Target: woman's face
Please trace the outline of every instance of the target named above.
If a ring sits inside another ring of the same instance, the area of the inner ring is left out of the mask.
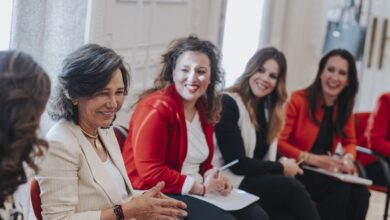
[[[79,114],[79,122],[83,129],[87,129],[90,131],[95,131],[99,127],[108,127],[112,122],[116,113],[121,107],[123,103],[124,97],[124,84],[121,71],[119,68],[113,72],[113,74],[111,79],[104,89],[98,92],[91,97],[85,98],[79,98],[78,102]]]
[[[325,100],[327,104],[333,104],[335,100],[336,100],[338,96],[348,84],[348,61],[344,59],[340,56],[331,56],[328,60],[323,71],[322,72],[320,77],[321,81],[322,90]]]
[[[196,101],[204,94],[208,87],[210,83],[211,71],[210,61],[207,55],[203,53],[194,51],[186,51],[178,57],[175,67],[173,71],[173,80],[177,91],[180,95],[183,101],[183,105],[195,105]]]
[[[269,59],[249,78],[249,82],[250,88],[255,97],[260,98],[266,96],[272,92],[273,92],[276,87],[279,75],[279,66],[277,62],[273,59]]]

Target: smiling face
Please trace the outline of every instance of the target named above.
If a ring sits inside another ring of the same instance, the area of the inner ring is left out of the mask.
[[[194,51],[187,51],[181,54],[177,60],[176,65],[173,71],[173,80],[177,91],[180,95],[182,99],[184,105],[194,106],[196,102],[206,91],[210,82],[211,72],[210,61],[207,55],[203,53]]]
[[[121,71],[118,69],[114,71],[114,72],[110,81],[103,90],[99,91],[91,97],[81,98],[78,99],[79,121],[80,125],[83,129],[92,133],[92,134],[96,133],[97,128],[102,127],[106,127],[110,126],[113,120],[116,113],[121,107],[123,103],[124,97],[124,84]]]
[[[334,103],[338,96],[348,84],[348,61],[344,59],[340,56],[334,56],[329,58],[327,62],[323,71],[322,72],[320,77],[321,81],[322,90],[326,104],[331,105]]]
[[[249,84],[252,92],[256,98],[261,98],[271,93],[275,88],[276,87],[279,75],[279,66],[277,62],[273,59],[268,59],[263,65],[263,66],[258,69],[249,79]]]

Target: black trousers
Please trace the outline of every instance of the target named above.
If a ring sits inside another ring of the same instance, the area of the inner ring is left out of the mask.
[[[312,198],[316,203],[318,210],[322,220],[364,220],[368,209],[370,193],[367,187],[362,185],[346,183],[325,175],[320,174],[307,170],[306,169],[304,175],[297,177],[305,186]]]
[[[277,174],[268,174],[249,177],[245,177],[238,188],[259,196],[261,200],[258,200],[259,205],[264,208],[272,220],[294,220],[292,219],[301,220],[319,220],[320,218],[318,213],[308,193],[304,188],[304,186],[298,181],[295,178]]]
[[[171,197],[184,202],[187,204],[187,208],[188,216],[183,219],[190,220],[250,220],[270,220],[267,214],[260,206],[255,203],[248,206],[240,210],[236,211],[225,211],[211,204],[201,200],[195,198],[190,196],[168,194],[167,196]]]

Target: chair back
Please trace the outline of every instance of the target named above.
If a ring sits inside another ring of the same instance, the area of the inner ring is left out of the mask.
[[[367,137],[365,134],[368,125],[368,121],[370,117],[371,113],[369,112],[357,112],[359,113],[354,113],[355,119],[355,129],[356,133],[357,145],[364,148],[369,148],[368,143]],[[358,161],[364,166],[365,166],[377,160],[376,159],[376,158],[370,155],[358,152],[357,153],[357,161]]]
[[[124,143],[128,134],[128,129],[123,126],[117,125],[113,127],[116,138],[121,149],[122,150]]]
[[[42,220],[42,216],[41,214],[42,210],[41,206],[40,189],[38,181],[34,178],[33,178],[31,182],[30,189],[30,195],[33,209],[35,216],[37,219],[38,220]]]

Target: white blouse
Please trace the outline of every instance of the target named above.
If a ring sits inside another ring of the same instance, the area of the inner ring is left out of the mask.
[[[123,200],[127,199],[128,198],[128,194],[124,179],[123,178],[118,169],[114,164],[109,156],[106,161],[103,162],[103,165],[110,174],[111,174],[113,182],[117,185],[117,188]]]

